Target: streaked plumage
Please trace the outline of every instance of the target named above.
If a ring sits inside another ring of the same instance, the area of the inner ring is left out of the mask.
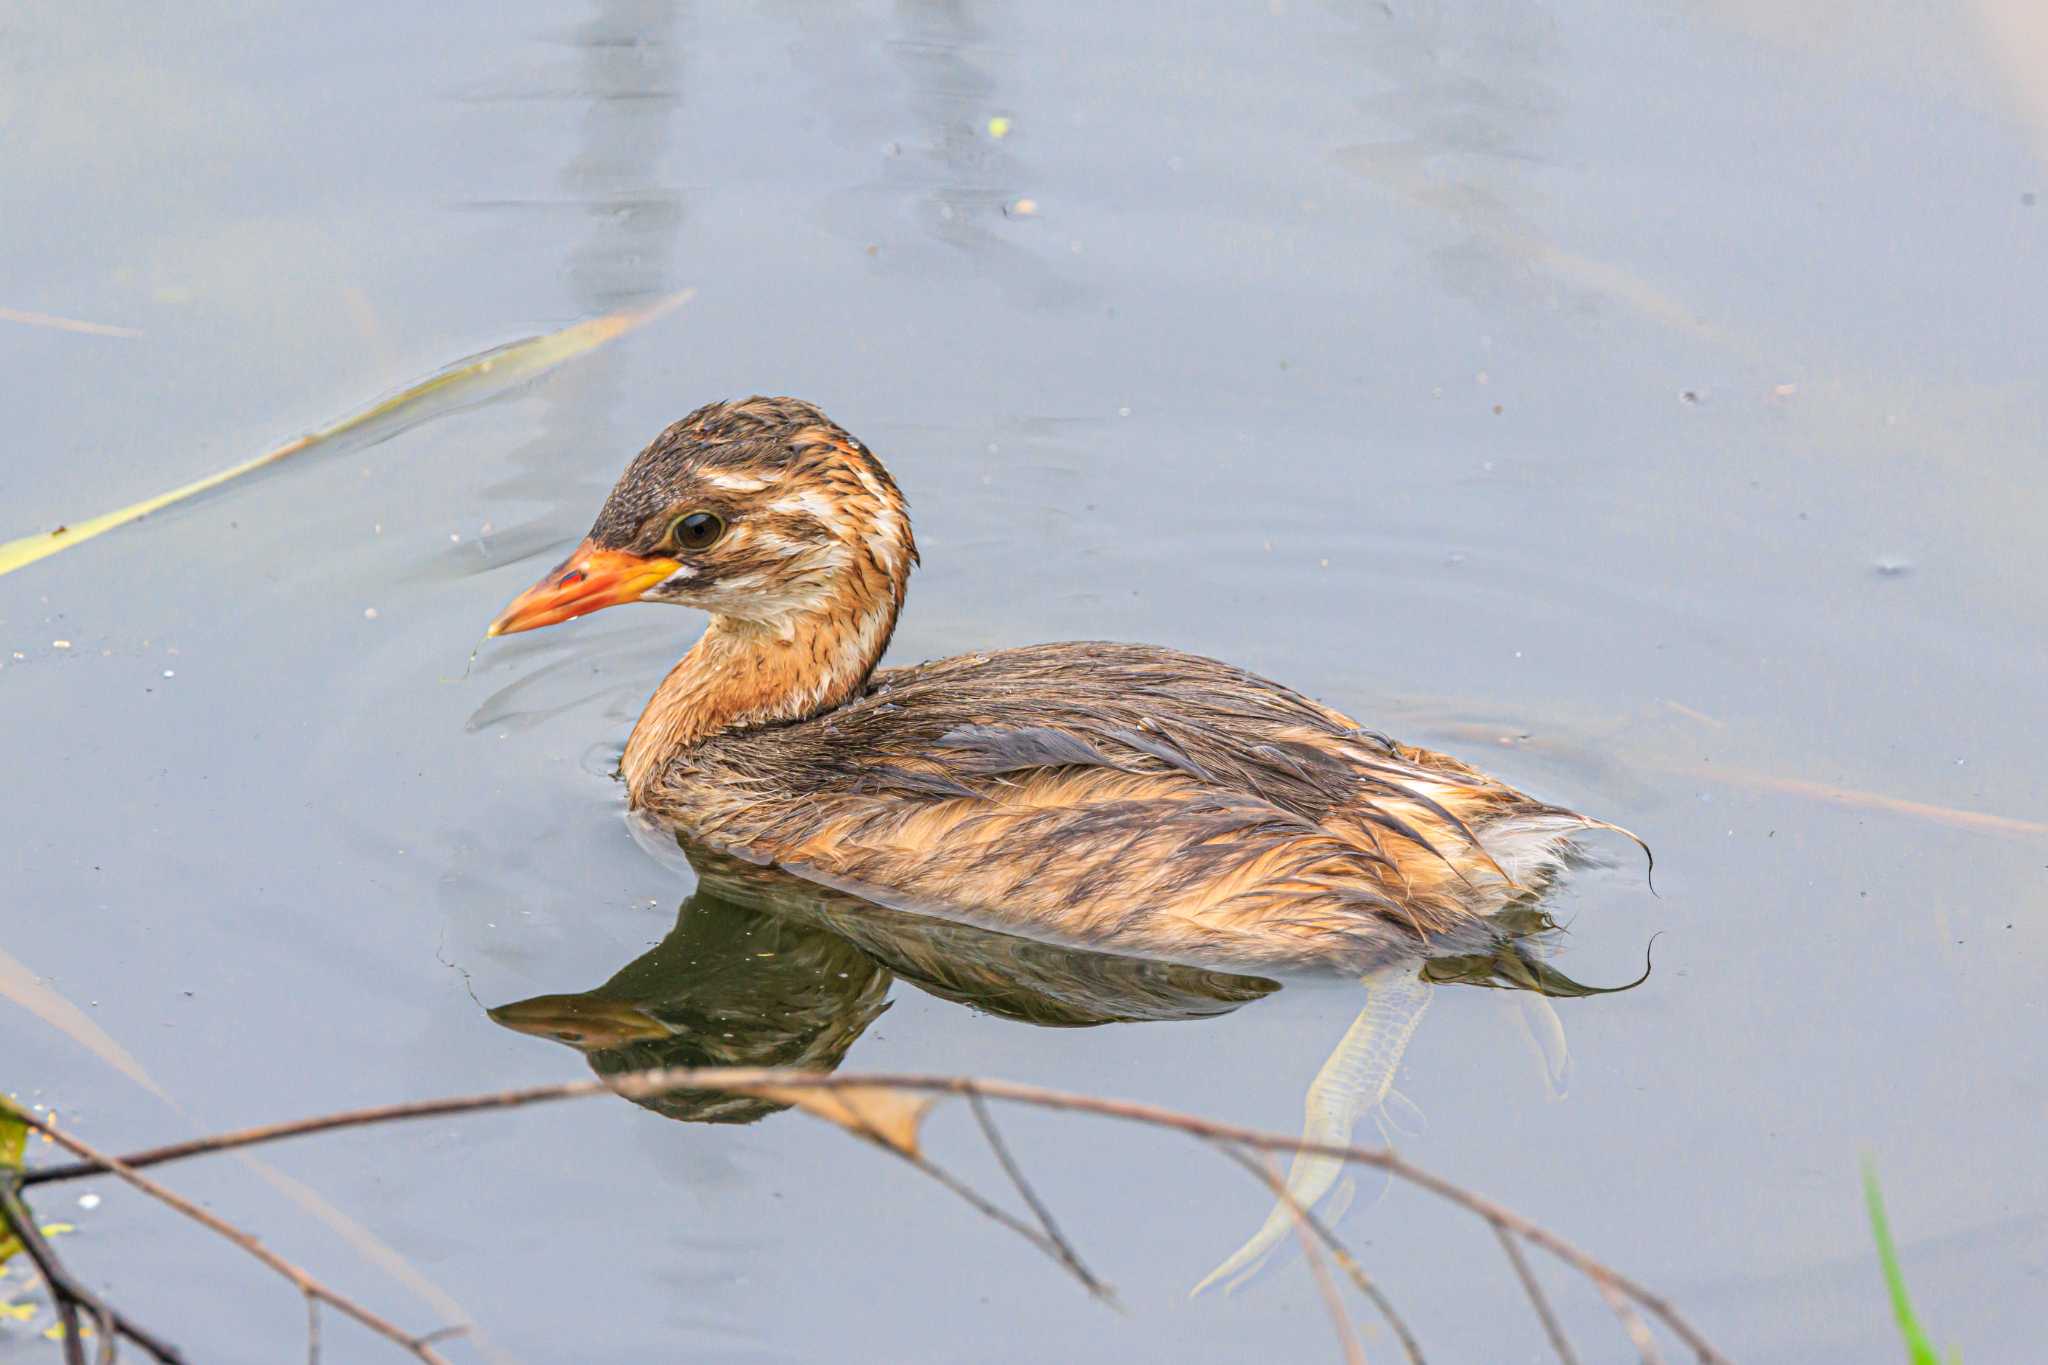
[[[1360,966],[1495,912],[1554,873],[1565,836],[1601,823],[1528,797],[1451,758],[1394,742],[1287,688],[1230,665],[1153,646],[1088,642],[1027,646],[878,671],[917,555],[903,496],[875,456],[815,408],[797,400],[756,398],[703,408],[669,428],[629,466],[579,550],[508,609],[492,633],[532,628],[624,600],[675,601],[713,613],[707,633],[661,684],[635,728],[622,763],[632,802],[704,845],[907,909],[970,916],[1018,932],[1174,959]]]

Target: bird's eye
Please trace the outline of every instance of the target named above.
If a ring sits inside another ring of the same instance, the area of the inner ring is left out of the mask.
[[[709,548],[721,538],[725,530],[725,523],[718,515],[699,510],[681,517],[673,524],[672,537],[676,545],[683,550],[700,551]]]

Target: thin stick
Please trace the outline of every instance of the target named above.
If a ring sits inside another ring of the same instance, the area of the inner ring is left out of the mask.
[[[1292,1217],[1293,1228],[1318,1291],[1345,1355],[1346,1365],[1367,1365],[1364,1348],[1328,1269],[1323,1248],[1309,1227],[1306,1210],[1285,1186],[1268,1153],[1260,1164],[1271,1186],[1280,1190]]]
[[[1594,1283],[1617,1316],[1638,1352],[1642,1365],[1663,1365],[1662,1359],[1649,1328],[1617,1287],[1595,1279]]]
[[[65,1365],[85,1365],[80,1318],[80,1305],[93,1306],[102,1326],[102,1337],[107,1336],[105,1314],[98,1310],[95,1298],[71,1277],[36,1225],[33,1212],[29,1210],[10,1182],[0,1183],[0,1212],[10,1233],[28,1254],[49,1291],[53,1307],[60,1319]]]
[[[831,1120],[904,1160],[954,1194],[984,1216],[1018,1234],[1063,1267],[1076,1275],[1084,1286],[1094,1291],[1095,1283],[1066,1247],[1027,1225],[913,1148],[908,1148],[878,1130],[863,1114],[849,1106],[846,1115]]]
[[[786,1072],[769,1069],[703,1068],[656,1071],[505,1093],[520,1104],[610,1089],[626,1095],[659,1093],[671,1088],[741,1088],[760,1085],[837,1087],[862,1085],[930,1092],[982,1096],[1053,1109],[1092,1113],[1235,1142],[1258,1149],[1326,1155],[1379,1168],[1470,1211],[1496,1227],[1504,1227],[1587,1275],[1610,1301],[1633,1300],[1654,1315],[1694,1351],[1702,1365],[1732,1365],[1668,1301],[1636,1281],[1505,1206],[1414,1165],[1390,1150],[1305,1141],[1298,1137],[1219,1122],[1141,1102],[1111,1099],[1027,1084],[967,1077],[908,1074],[851,1074]],[[493,1107],[488,1096],[477,1096],[475,1108]]]
[[[1400,1344],[1410,1365],[1425,1365],[1419,1342],[1385,1293],[1320,1217],[1300,1203],[1268,1164],[1255,1161],[1236,1143],[1210,1139],[1210,1144],[1254,1175],[1278,1198],[1286,1202],[1292,1212],[1314,1232],[1360,1292],[1372,1303],[1386,1321]]]
[[[61,1293],[54,1284],[50,1284],[51,1291],[59,1316],[65,1365],[85,1365],[79,1306],[78,1302],[66,1294]]]
[[[1494,1230],[1511,1265],[1514,1269],[1562,1365],[1577,1365],[1575,1354],[1539,1283],[1536,1279],[1514,1235],[1505,1228],[1495,1224]]]
[[[16,1109],[13,1116],[67,1149],[98,1164],[101,1168],[232,1242],[295,1285],[301,1293],[324,1302],[409,1351],[416,1358],[434,1365],[447,1365],[446,1358],[379,1315],[329,1287],[263,1245],[259,1239],[133,1169],[126,1162],[101,1151],[29,1113]]]
[[[66,1365],[85,1365],[81,1312],[89,1313],[94,1320],[98,1344],[95,1352],[103,1363],[109,1359],[115,1335],[111,1311],[64,1266],[10,1181],[0,1185],[0,1210],[9,1233],[27,1253],[47,1289],[61,1325],[63,1351]]]
[[[1463,1208],[1497,1227],[1504,1227],[1566,1263],[1600,1285],[1636,1302],[1667,1326],[1706,1365],[1730,1364],[1671,1304],[1650,1289],[1505,1206],[1414,1165],[1390,1150],[1306,1141],[1294,1136],[1219,1122],[1141,1102],[1105,1098],[1021,1083],[965,1077],[883,1073],[816,1073],[765,1068],[674,1068],[481,1094],[367,1108],[238,1131],[136,1153],[138,1162],[149,1164],[318,1132],[383,1122],[515,1107],[612,1093],[639,1098],[681,1088],[749,1090],[765,1086],[784,1088],[865,1086],[947,1094],[974,1095],[1063,1111],[1085,1112],[1238,1143],[1254,1149],[1326,1155],[1379,1168]],[[95,1160],[28,1173],[23,1182],[74,1178],[110,1169],[99,1153],[88,1153]]]
[[[577,1082],[562,1094],[559,1087],[536,1087],[528,1091],[510,1091],[377,1106],[242,1129],[142,1150],[117,1159],[131,1170],[340,1128],[508,1108],[605,1092],[608,1088],[598,1082]],[[107,1161],[88,1159],[25,1170],[19,1182],[23,1187],[89,1177],[110,1171]],[[630,1073],[627,1080],[658,1073]],[[660,1086],[650,1086],[647,1093],[659,1093]]]
[[[923,1157],[883,1143],[890,1151],[895,1152],[915,1168],[930,1177],[984,1216],[1022,1237],[1063,1268],[1073,1271],[1058,1246],[1039,1231],[992,1202],[950,1172]]]
[[[26,1251],[51,1292],[61,1319],[65,1323],[67,1364],[75,1352],[82,1361],[83,1348],[77,1330],[77,1309],[82,1305],[97,1319],[100,1341],[97,1350],[102,1365],[114,1359],[116,1336],[125,1336],[165,1365],[185,1365],[179,1350],[154,1334],[140,1327],[92,1293],[70,1273],[42,1233],[11,1180],[0,1182],[0,1218]]]
[[[1057,1248],[1059,1257],[1073,1274],[1097,1297],[1115,1303],[1114,1290],[1090,1271],[1060,1230],[1050,1210],[1039,1197],[1011,1153],[981,1095],[974,1092],[968,1096],[970,1107],[990,1146],[1020,1196],[1032,1211],[1047,1239]]]
[[[305,1297],[307,1313],[307,1357],[308,1365],[319,1365],[321,1345],[319,1310],[319,1300],[308,1293]]]
[[[1302,1219],[1296,1218],[1294,1230],[1310,1269],[1313,1279],[1344,1353],[1346,1365],[1367,1365],[1366,1355],[1355,1324],[1350,1317],[1329,1270],[1323,1248]]]

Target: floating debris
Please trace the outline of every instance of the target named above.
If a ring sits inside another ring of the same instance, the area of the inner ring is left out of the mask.
[[[133,339],[144,335],[140,329],[123,326],[97,323],[37,312],[0,307],[0,320],[84,334]]]
[[[695,291],[686,290],[641,307],[606,314],[551,333],[502,346],[449,367],[393,395],[244,462],[108,514],[0,544],[1,575],[338,437],[352,435],[365,444],[385,440],[423,421],[485,401],[636,328],[686,302]]]
[[[1915,570],[1915,563],[1902,557],[1888,556],[1877,559],[1872,567],[1880,577],[1894,578],[1907,576]]]

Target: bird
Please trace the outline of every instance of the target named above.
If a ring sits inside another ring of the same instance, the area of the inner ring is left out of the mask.
[[[996,648],[908,666],[880,667],[920,559],[904,494],[876,454],[809,401],[759,396],[705,405],[666,428],[627,465],[580,545],[497,616],[487,634],[503,637],[633,601],[692,606],[710,617],[703,634],[657,686],[626,741],[619,767],[630,809],[704,848],[906,911],[972,920],[1011,933],[1171,961],[1358,972],[1405,957],[1539,894],[1562,869],[1576,834],[1623,828],[1529,796],[1453,757],[1396,741],[1293,689],[1226,662],[1156,646],[1090,640]]]

